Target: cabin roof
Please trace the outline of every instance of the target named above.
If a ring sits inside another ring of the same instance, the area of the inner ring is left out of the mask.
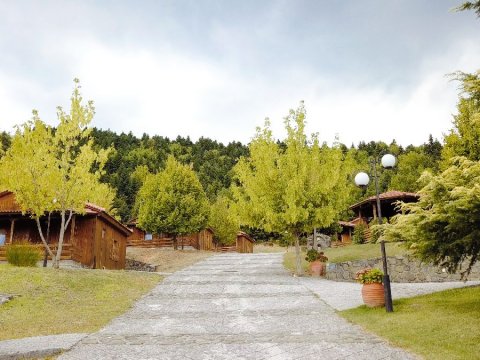
[[[256,240],[246,233],[241,231],[237,233],[237,237],[240,236],[242,236],[246,238],[250,241],[252,242],[256,242]]]
[[[389,191],[381,194],[379,196],[380,201],[390,200],[391,201],[414,201],[418,200],[419,196],[417,193],[406,192],[398,191]],[[349,209],[353,210],[360,207],[365,204],[372,203],[376,202],[376,195],[367,198],[355,204],[350,206]]]
[[[87,215],[95,215],[100,217],[118,230],[127,235],[131,234],[131,230],[122,224],[112,216],[103,208],[95,204],[91,203],[85,203],[85,211]],[[2,191],[0,194],[0,213],[7,214],[17,215],[21,215],[22,213],[20,206],[16,202],[14,198],[9,207],[7,204],[2,204],[2,198],[8,195],[16,196],[10,191]]]
[[[346,227],[350,227],[354,228],[355,226],[355,224],[351,222],[347,221],[338,221],[339,225]]]

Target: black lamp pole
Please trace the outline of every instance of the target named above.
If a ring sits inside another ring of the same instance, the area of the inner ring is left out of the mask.
[[[386,312],[393,312],[393,307],[391,291],[390,278],[388,272],[387,258],[386,253],[384,240],[381,240],[381,249],[384,275],[383,276],[384,291],[385,303]],[[377,168],[376,170],[377,159],[373,158],[371,160],[371,164],[373,168],[373,172],[375,183],[377,211],[377,217],[379,225],[383,224],[381,211],[381,207],[379,191],[378,183]]]

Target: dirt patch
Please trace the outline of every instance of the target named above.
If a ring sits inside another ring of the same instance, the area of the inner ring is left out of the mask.
[[[253,252],[256,253],[268,253],[285,252],[289,250],[285,247],[282,247],[278,245],[274,244],[270,245],[259,244],[255,244],[254,247]]]
[[[215,253],[211,252],[194,250],[178,250],[159,248],[139,248],[127,247],[127,258],[139,261],[156,266],[157,271],[171,273],[186,267],[211,256]]]

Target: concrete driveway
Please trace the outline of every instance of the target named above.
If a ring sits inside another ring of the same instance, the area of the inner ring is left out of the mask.
[[[113,321],[101,331],[86,338],[58,359],[320,359],[414,359],[412,355],[400,350],[348,323],[335,314],[334,310],[299,281],[284,270],[282,264],[282,254],[221,254],[209,258],[172,275],[135,305],[133,309]]]

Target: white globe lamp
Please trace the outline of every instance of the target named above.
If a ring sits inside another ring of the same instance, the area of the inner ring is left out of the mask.
[[[370,179],[368,175],[364,172],[361,172],[357,174],[354,179],[356,185],[360,187],[366,187],[368,184]]]
[[[381,163],[384,168],[389,169],[393,168],[395,166],[396,162],[396,157],[391,154],[385,154],[381,159]]]

